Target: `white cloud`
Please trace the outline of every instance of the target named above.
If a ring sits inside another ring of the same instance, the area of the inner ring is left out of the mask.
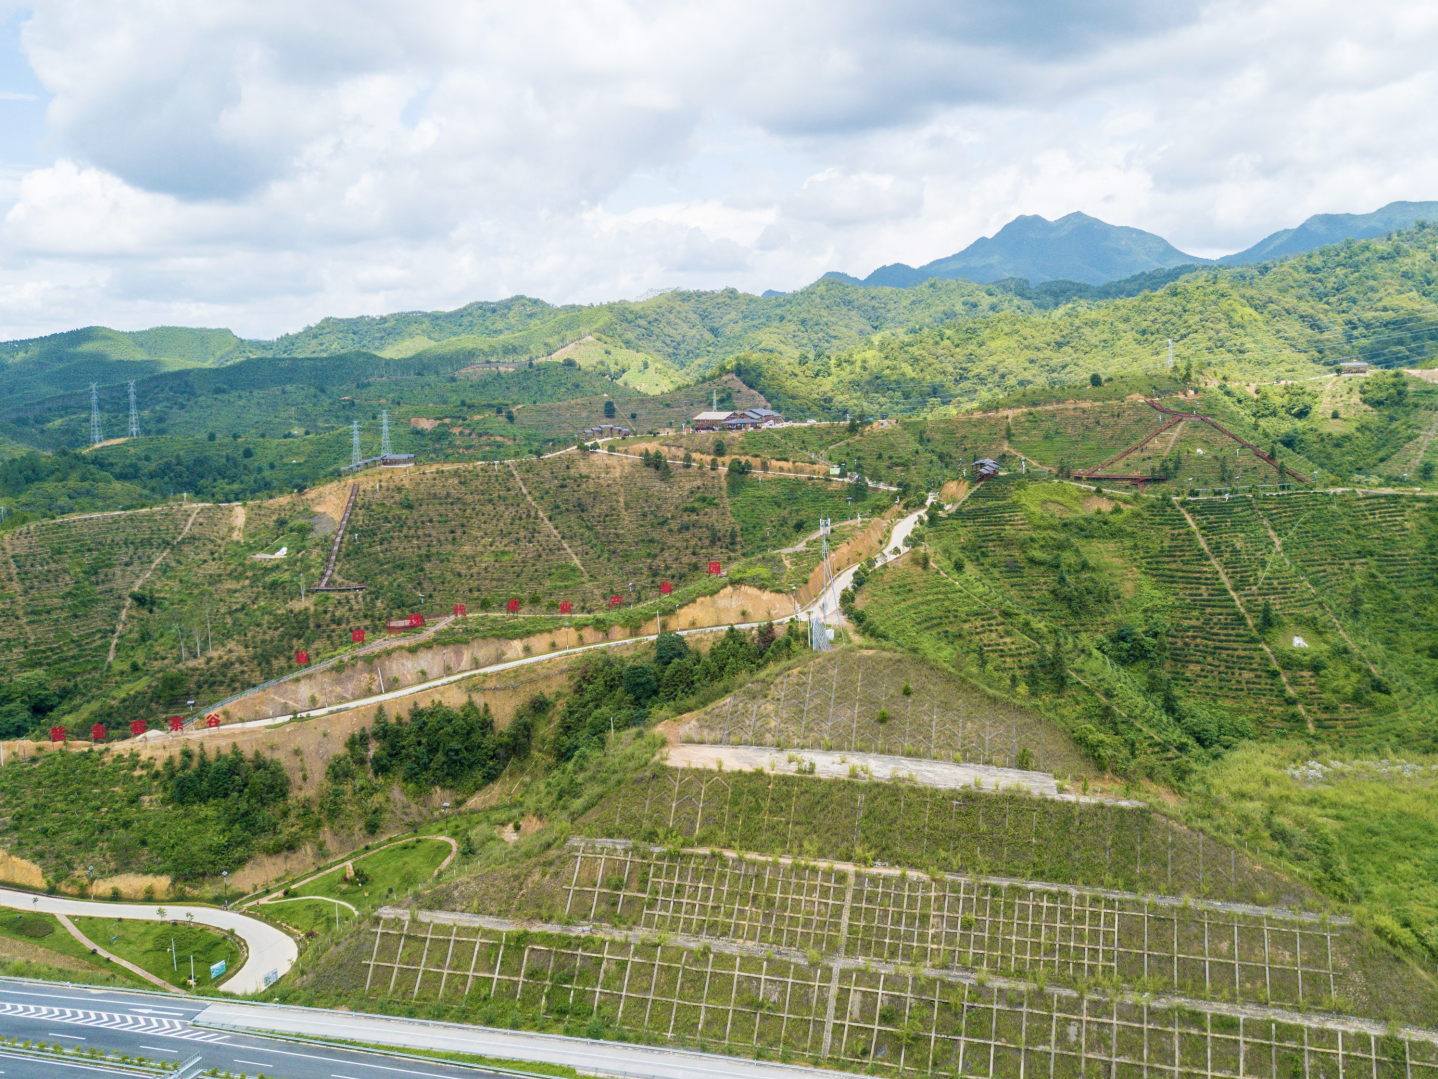
[[[921,263],[956,251],[1021,212],[1057,217],[1073,210],[1153,230],[1199,255],[1235,249],[1317,211],[1367,211],[1393,199],[1438,197],[1438,120],[1433,113],[1438,11],[1424,3],[1371,3],[1359,17],[1335,0],[1192,3],[1083,0],[770,4],[552,0],[528,4],[218,1],[181,5],[123,0],[104,5],[40,0],[23,28],[24,56],[47,97],[49,165],[0,161],[0,337],[99,323],[131,328],[163,321],[230,326],[247,335],[274,335],[326,316],[445,306],[522,291],[556,301],[599,301],[668,285],[792,289],[833,268],[861,274],[885,262]]]

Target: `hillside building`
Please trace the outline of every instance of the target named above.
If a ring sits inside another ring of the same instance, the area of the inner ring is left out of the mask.
[[[973,462],[973,466],[976,479],[981,481],[992,477],[1000,471],[1000,465],[991,458],[980,458]]]
[[[1364,375],[1368,373],[1369,369],[1369,364],[1364,361],[1349,361],[1338,364],[1338,373],[1341,375]]]
[[[758,407],[735,411],[705,411],[698,414],[691,422],[691,426],[695,431],[712,430],[739,431],[780,425],[785,422],[783,415],[771,409]]]

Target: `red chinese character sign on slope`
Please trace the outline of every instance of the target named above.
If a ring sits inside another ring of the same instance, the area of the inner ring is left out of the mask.
[[[412,613],[409,617],[409,625],[412,627],[422,627],[425,623],[424,617],[422,613]]]
[[[622,601],[621,595],[612,595],[610,599],[610,608],[612,609],[620,605]]]
[[[671,581],[666,580],[661,582],[660,587],[660,593],[664,595],[672,594],[673,589]]]
[[[455,604],[453,610],[454,617],[462,617],[466,615],[466,605],[462,604]]]
[[[514,614],[518,613],[520,609],[520,601],[517,599],[510,599],[507,603],[507,609],[509,613]]]
[[[142,720],[132,720],[129,725],[132,736],[137,738],[144,734],[147,728],[146,722]]]
[[[55,726],[50,728],[50,742],[66,742],[66,728],[62,726]]]
[[[296,663],[301,666],[309,665],[309,655],[307,651],[301,650],[295,653]]]
[[[572,611],[572,605],[571,601],[566,600],[560,602],[559,609],[560,613],[564,615],[569,615]]]
[[[364,643],[365,639],[365,630],[362,628],[353,629],[351,635],[352,643]]]
[[[721,563],[718,561],[710,561],[708,564],[708,574],[717,576],[721,574]]]
[[[206,716],[206,728],[213,729],[220,727],[221,718],[218,713],[212,713]]]
[[[105,740],[107,734],[107,730],[102,724],[95,724],[90,730],[91,742],[101,742]]]
[[[171,716],[167,721],[169,730],[173,732],[177,732],[183,729],[184,723],[184,718],[180,716]]]

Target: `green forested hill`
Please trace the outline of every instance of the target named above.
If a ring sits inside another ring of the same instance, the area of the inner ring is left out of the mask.
[[[79,393],[93,381],[105,386],[179,368],[226,364],[247,355],[243,342],[227,329],[218,330],[165,327],[126,333],[99,327],[91,327],[35,339],[0,343],[0,407],[10,407],[61,394]]]

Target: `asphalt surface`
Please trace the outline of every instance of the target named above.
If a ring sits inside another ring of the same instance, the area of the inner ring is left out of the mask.
[[[189,1022],[212,1002],[162,994],[6,979],[0,979],[0,1036],[90,1048],[168,1061],[174,1066],[198,1054],[202,1057],[201,1072],[214,1066],[232,1073],[288,1079],[464,1079],[497,1074],[483,1069],[314,1045],[255,1034],[197,1028]],[[135,1076],[134,1072],[79,1062],[24,1059],[0,1047],[0,1074],[6,1079],[54,1079],[71,1074],[76,1077]],[[344,1029],[332,1026],[330,1037],[347,1037]]]
[[[201,906],[97,902],[23,892],[0,887],[0,907],[65,915],[160,921],[159,910],[163,906],[167,920],[185,921],[192,916],[196,923],[235,932],[245,941],[248,955],[241,968],[220,985],[223,991],[241,994],[253,993],[265,988],[268,976],[282,977],[298,959],[298,945],[285,932],[258,919],[234,911]]]

